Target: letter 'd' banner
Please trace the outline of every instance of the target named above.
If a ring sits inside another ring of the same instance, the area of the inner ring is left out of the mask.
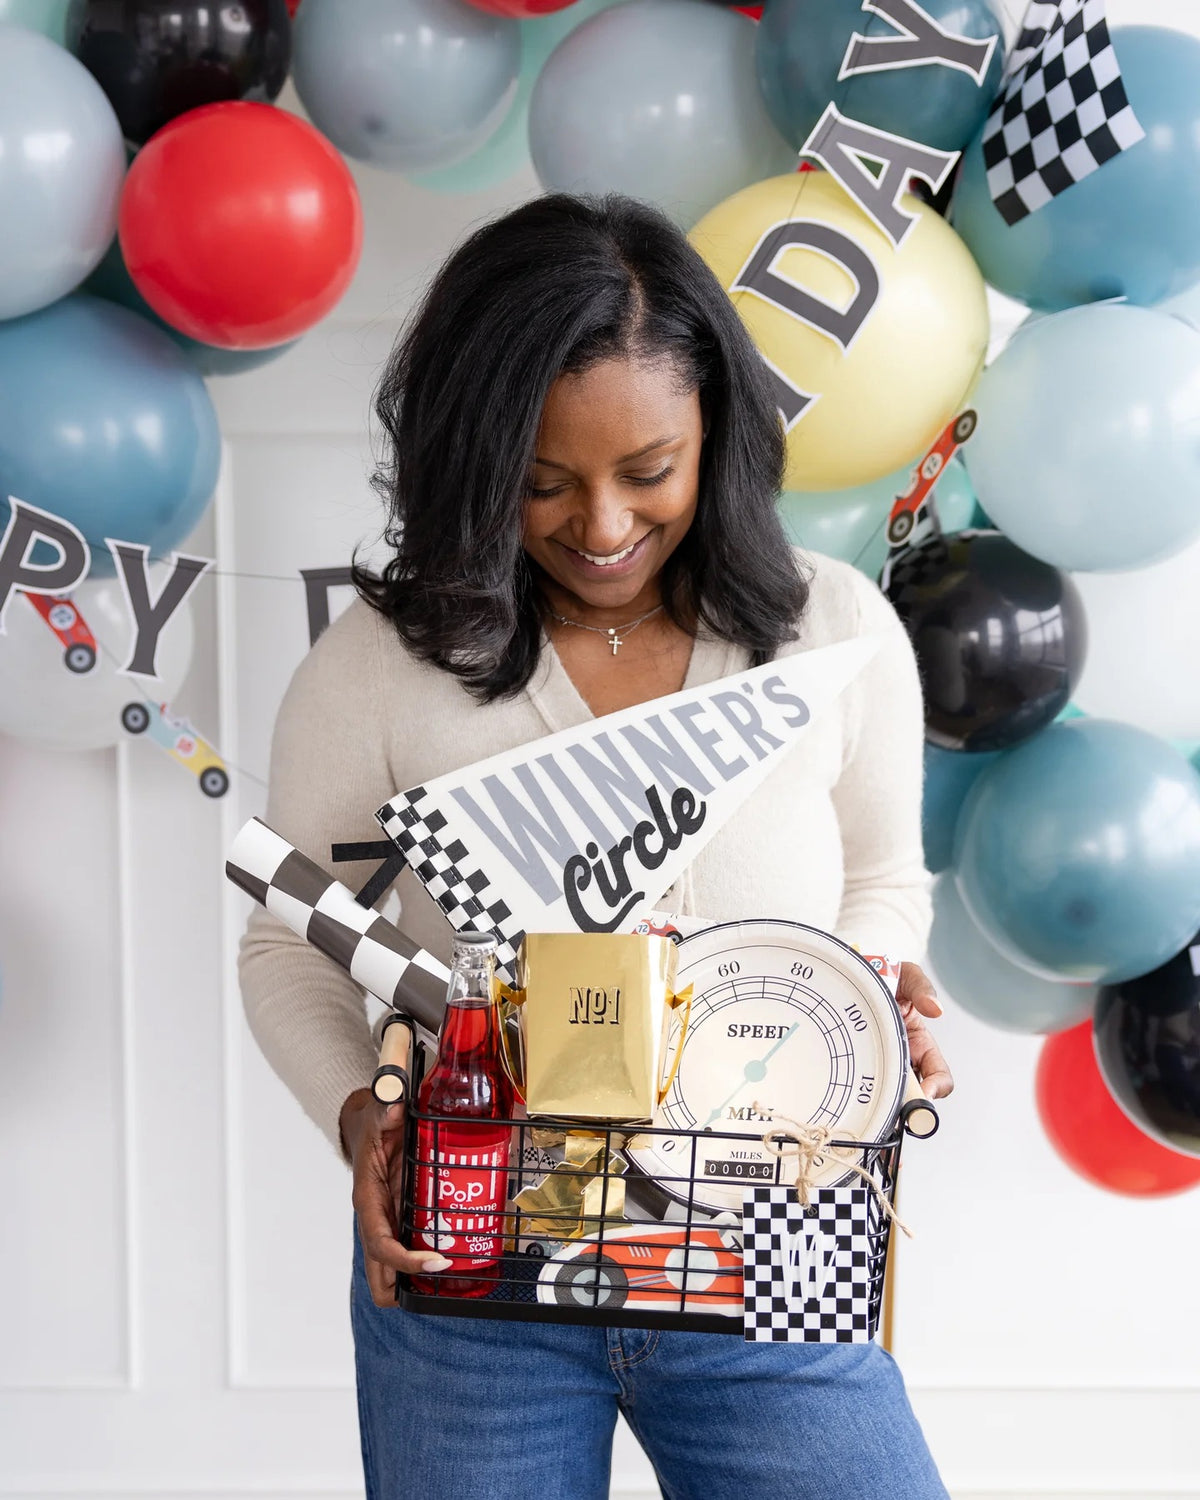
[[[498,965],[512,980],[517,950],[525,931],[630,932],[797,741],[875,654],[879,637],[862,637],[779,660],[599,718],[511,750],[393,796],[375,815],[455,929],[494,930],[499,940]]]

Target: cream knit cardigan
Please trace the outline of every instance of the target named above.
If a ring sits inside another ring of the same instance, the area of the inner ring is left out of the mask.
[[[729,823],[714,836],[659,906],[717,920],[771,916],[807,922],[859,943],[864,949],[919,960],[930,923],[929,879],[923,864],[920,818],[923,728],[921,692],[911,645],[895,613],[871,581],[841,561],[805,552],[811,597],[788,655],[876,631],[885,637],[880,651],[825,715],[817,719]],[[371,863],[331,865],[331,845],[382,838],[372,813],[395,792],[593,717],[547,641],[530,685],[515,698],[479,706],[453,676],[413,659],[387,620],[358,600],[327,629],[297,669],[279,712],[273,739],[267,823],[356,891],[374,869]],[[348,1093],[369,1083],[376,1060],[362,992],[349,977],[260,908],[253,912],[240,950],[241,987],[250,1028],[272,1066],[334,1145],[338,1146],[338,1115]],[[427,949],[449,959],[451,928],[412,872],[405,869],[398,881],[401,926]],[[718,680],[747,666],[745,651],[702,633],[695,644],[684,686]]]

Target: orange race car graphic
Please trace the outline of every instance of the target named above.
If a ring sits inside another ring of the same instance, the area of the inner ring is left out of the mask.
[[[609,1311],[628,1306],[641,1310],[699,1311],[742,1317],[743,1307],[742,1227],[732,1223],[697,1226],[636,1224],[605,1231],[600,1246],[592,1238],[566,1244],[540,1271],[537,1290],[539,1301],[563,1307],[592,1308]]]
[[[913,471],[910,487],[895,500],[887,521],[886,539],[893,548],[908,542],[919,520],[927,520],[936,525],[928,501],[935,484],[957,449],[971,437],[977,425],[977,416],[973,410],[966,409],[949,423]]]
[[[79,675],[90,672],[97,663],[97,643],[90,629],[69,597],[27,593],[27,598],[65,647],[63,661],[68,670]]]

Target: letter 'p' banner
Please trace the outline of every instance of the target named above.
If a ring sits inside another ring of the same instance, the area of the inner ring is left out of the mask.
[[[510,979],[524,932],[630,932],[772,770],[808,727],[860,672],[878,649],[878,637],[864,637],[770,662],[729,677],[589,721],[399,793],[375,815],[455,929],[494,930],[499,941],[498,963]]]

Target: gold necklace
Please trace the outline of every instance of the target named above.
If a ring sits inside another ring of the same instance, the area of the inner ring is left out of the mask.
[[[661,604],[636,619],[622,626],[606,628],[593,626],[570,619],[552,610],[547,610],[551,617],[562,623],[607,636],[614,659],[626,636],[649,618],[663,609],[665,605]]]

